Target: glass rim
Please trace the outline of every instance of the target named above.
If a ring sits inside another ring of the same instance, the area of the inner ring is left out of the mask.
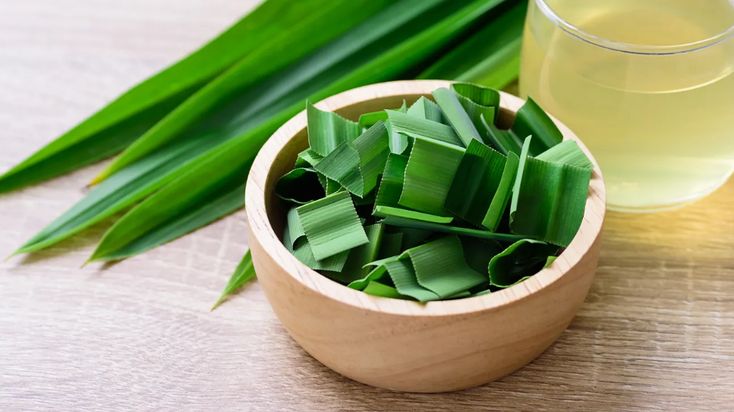
[[[717,34],[707,38],[687,43],[668,45],[648,45],[614,41],[606,38],[589,33],[572,24],[563,18],[551,8],[545,0],[534,0],[536,4],[543,14],[566,33],[584,42],[613,51],[632,54],[649,55],[667,55],[688,53],[707,48],[727,40],[729,38],[734,36],[734,24]]]

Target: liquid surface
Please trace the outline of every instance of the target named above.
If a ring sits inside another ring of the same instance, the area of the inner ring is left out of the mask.
[[[730,38],[698,51],[663,55],[648,55],[620,52],[592,44],[595,36],[632,45],[672,47],[681,44],[704,41],[734,25],[734,4],[728,0],[622,0],[608,1],[586,0],[551,0],[547,3],[559,16],[591,36],[583,40],[568,34],[551,21],[531,0],[524,34],[520,83],[521,95],[535,98],[544,108],[568,125],[588,146],[601,165],[607,187],[610,207],[618,210],[641,211],[663,209],[694,200],[711,192],[726,181],[734,167],[734,41]]]

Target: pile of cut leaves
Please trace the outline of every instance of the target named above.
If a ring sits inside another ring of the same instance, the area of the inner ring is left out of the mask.
[[[280,178],[275,189],[277,195],[290,205],[282,242],[301,262],[333,280],[372,295],[425,302],[483,294],[521,282],[550,263],[574,237],[582,221],[593,165],[573,140],[562,141],[562,134],[542,109],[530,98],[517,113],[510,129],[497,127],[500,95],[496,90],[467,83],[454,83],[450,89],[440,88],[432,92],[432,100],[423,96],[409,106],[362,114],[356,122],[307,105],[309,147],[298,155],[293,169]]]

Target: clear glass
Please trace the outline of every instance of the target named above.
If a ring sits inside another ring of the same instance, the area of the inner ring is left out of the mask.
[[[531,96],[545,109],[567,124],[587,145],[600,163],[607,187],[609,207],[614,210],[633,211],[652,211],[675,207],[705,196],[726,182],[734,168],[734,0],[530,0],[524,31],[520,80],[520,92],[523,97]]]

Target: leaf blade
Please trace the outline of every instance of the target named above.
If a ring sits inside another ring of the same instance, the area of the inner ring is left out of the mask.
[[[296,210],[316,260],[321,260],[369,242],[366,234],[361,224],[350,195],[346,192],[337,192],[323,198],[298,207]]]
[[[92,115],[0,176],[0,193],[16,189],[54,177],[112,155],[126,147],[185,99],[214,77],[228,68],[244,55],[248,54],[280,29],[271,23],[275,16],[286,25],[300,20],[304,9],[310,7],[316,0],[307,0],[296,5],[286,0],[275,0],[265,2],[203,46],[183,59],[138,84]]]

